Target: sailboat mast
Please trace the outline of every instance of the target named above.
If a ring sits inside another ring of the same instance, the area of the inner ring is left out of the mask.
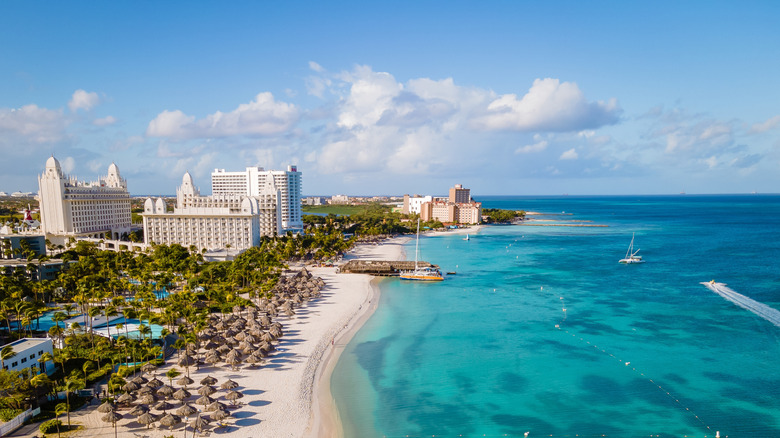
[[[420,220],[418,217],[417,232],[416,238],[415,259],[415,271],[417,271],[418,267],[418,258],[419,238],[420,224]]]

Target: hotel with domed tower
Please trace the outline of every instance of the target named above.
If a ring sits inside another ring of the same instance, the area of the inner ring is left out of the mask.
[[[44,171],[38,178],[41,222],[41,231],[48,235],[74,237],[120,239],[131,231],[131,213],[130,198],[126,180],[122,178],[117,165],[112,163],[108,168],[108,174],[92,182],[80,181],[73,176],[65,175],[59,161],[52,155],[47,161]]]

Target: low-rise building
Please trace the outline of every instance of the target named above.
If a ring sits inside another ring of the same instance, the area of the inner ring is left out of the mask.
[[[431,201],[423,202],[420,207],[420,216],[423,221],[436,220],[445,223],[478,224],[482,221],[481,210],[481,203],[473,201],[470,196],[470,189],[464,189],[459,183],[449,190],[449,198],[435,198]]]
[[[54,365],[52,361],[38,362],[39,359],[47,352],[53,355],[53,343],[51,339],[45,338],[23,338],[0,347],[1,350],[7,346],[11,346],[15,354],[10,358],[3,361],[3,366],[4,370],[17,371],[30,370],[30,377],[44,372],[48,374],[54,371]]]

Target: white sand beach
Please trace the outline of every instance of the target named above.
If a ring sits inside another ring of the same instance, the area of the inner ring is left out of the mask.
[[[330,373],[344,347],[356,331],[375,309],[378,291],[372,284],[372,276],[355,274],[338,274],[335,268],[309,268],[312,274],[323,278],[326,284],[321,297],[296,309],[296,315],[290,318],[280,316],[275,319],[283,324],[284,336],[280,338],[276,350],[262,367],[255,369],[246,364],[234,372],[222,367],[201,366],[199,370],[190,369],[190,377],[196,382],[189,387],[193,395],[189,400],[193,407],[204,409],[195,403],[200,380],[209,375],[217,379],[216,387],[230,378],[239,384],[237,390],[244,394],[240,406],[228,408],[231,417],[224,421],[228,426],[218,428],[214,421],[209,426],[209,434],[234,437],[294,437],[313,436],[322,437],[339,436],[341,428],[329,388]],[[131,408],[121,408],[118,412],[125,417],[117,422],[117,437],[138,437],[161,438],[168,436],[185,436],[182,423],[171,429],[157,425],[147,428],[141,425],[128,413]],[[410,237],[390,239],[378,245],[360,245],[348,255],[347,259],[360,258],[383,260],[399,260],[405,257],[402,246]],[[113,437],[115,432],[111,424],[102,421],[103,414],[97,411],[95,405],[72,414],[72,421],[87,426],[84,430],[71,434],[72,437]],[[157,370],[157,376],[167,384],[164,372],[173,367],[185,371],[175,365],[175,357],[170,360],[171,364]],[[219,390],[212,396],[225,404],[230,404],[224,398],[225,390]],[[192,436],[192,428],[187,426],[187,436]],[[175,411],[180,403],[172,401]]]

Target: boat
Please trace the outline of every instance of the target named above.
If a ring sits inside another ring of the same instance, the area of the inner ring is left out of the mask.
[[[632,239],[628,249],[626,255],[623,259],[619,260],[619,263],[624,264],[637,264],[646,262],[642,258],[642,256],[635,255],[639,252],[639,248],[635,251],[633,250],[634,238],[634,234],[632,234]]]
[[[462,240],[469,241],[470,239],[469,234],[466,234],[466,237]]]
[[[416,245],[415,248],[415,265],[414,270],[408,271],[402,271],[399,275],[400,280],[426,281],[443,281],[443,276],[439,270],[439,269],[432,267],[418,267],[419,242],[420,221],[418,217]]]

